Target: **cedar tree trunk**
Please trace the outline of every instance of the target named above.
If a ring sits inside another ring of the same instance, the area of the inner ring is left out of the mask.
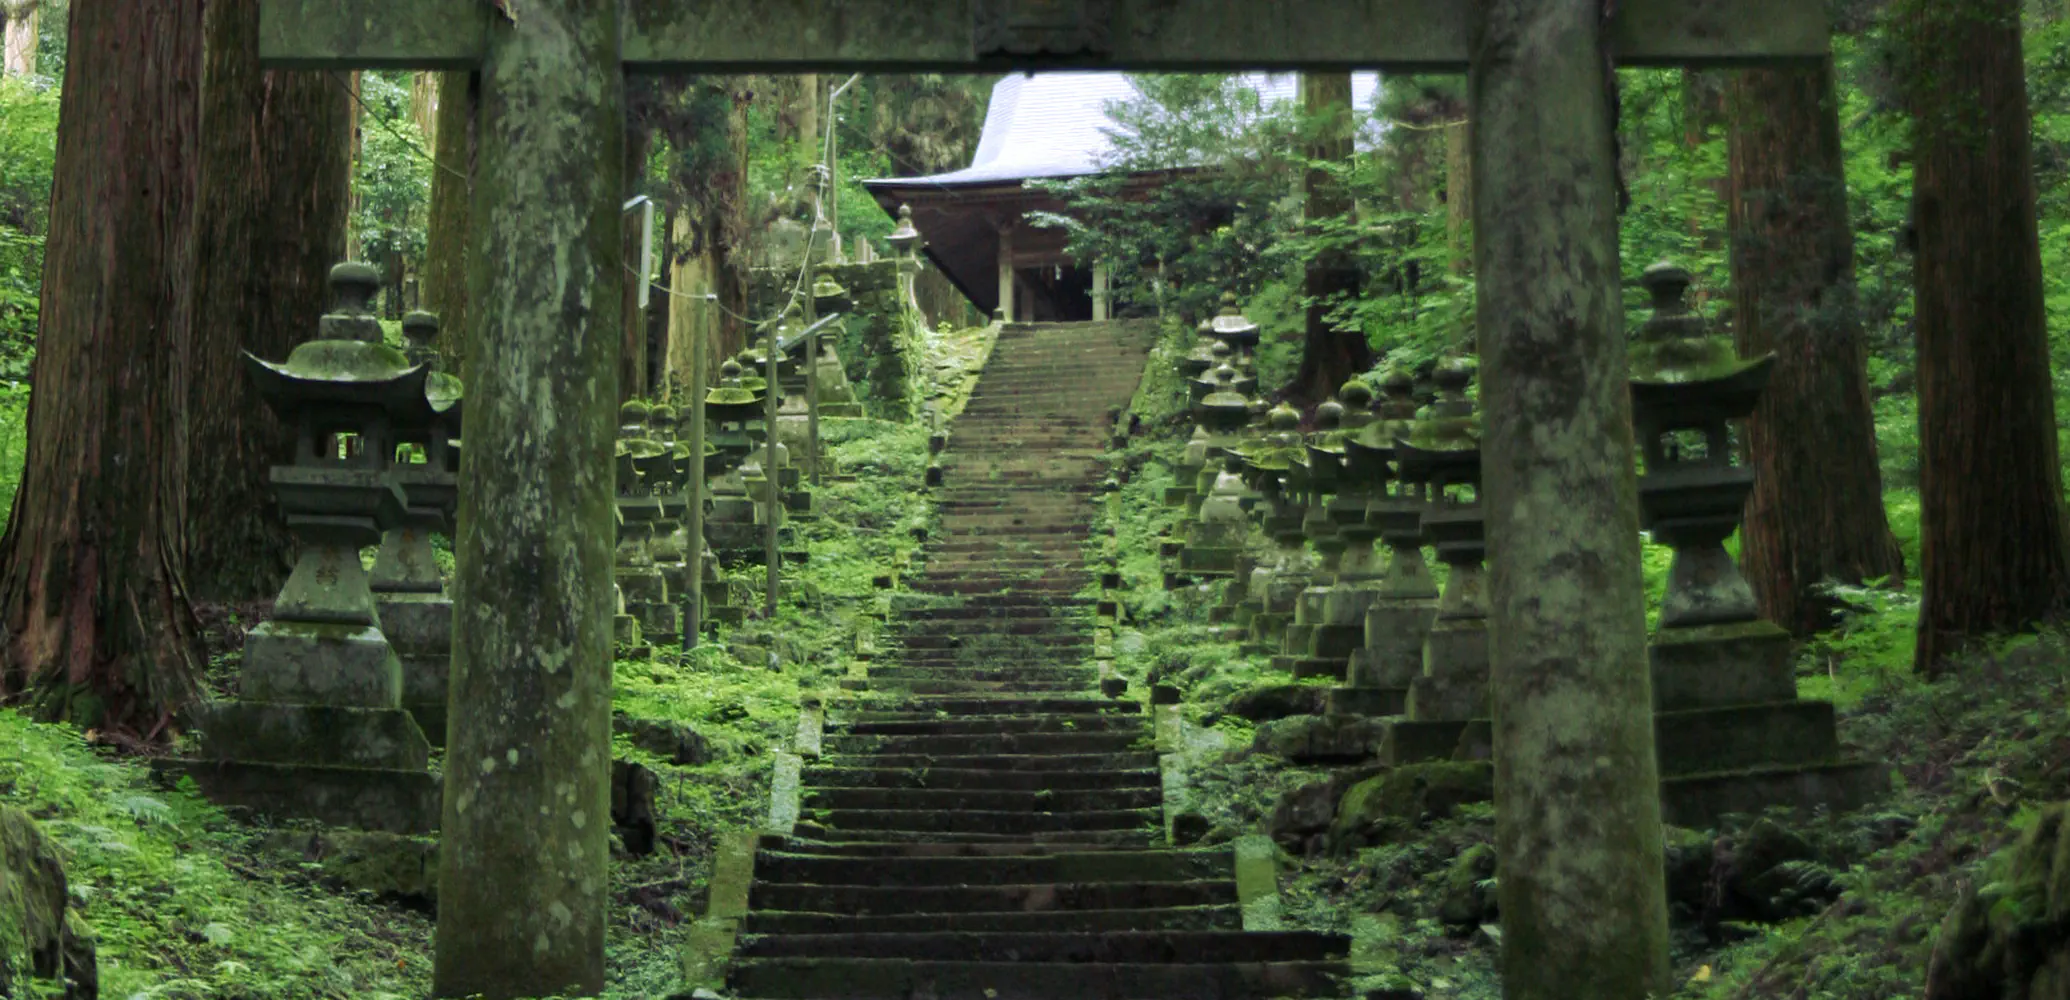
[[[1729,85],[1729,207],[1733,299],[1738,349],[1749,357],[1772,351],[1777,355],[1771,382],[1747,428],[1747,454],[1757,477],[1746,507],[1740,554],[1764,616],[1800,636],[1829,626],[1835,603],[1812,592],[1826,579],[1855,584],[1883,576],[1902,581],[1902,559],[1885,517],[1855,280],[1853,235],[1848,213],[1834,71],[1830,60],[1817,68],[1756,69],[1735,74]]]
[[[1333,397],[1345,381],[1373,366],[1373,354],[1362,330],[1355,325],[1343,329],[1329,321],[1329,312],[1360,292],[1357,266],[1348,249],[1331,247],[1306,264],[1303,293],[1308,300],[1302,361],[1288,395],[1313,404]],[[1349,162],[1353,152],[1351,117],[1352,97],[1351,76],[1348,72],[1304,73],[1301,78],[1302,108],[1319,129],[1305,153],[1310,162]],[[1341,182],[1328,171],[1312,164],[1307,171],[1304,216],[1312,229],[1344,222],[1354,209],[1350,195]]]
[[[195,696],[202,654],[182,575],[184,478],[182,457],[187,395],[179,362],[188,344],[202,41],[202,0],[75,0],[71,8],[39,335],[28,416],[25,469],[0,552],[0,619],[6,627],[0,690],[32,697],[40,714],[91,726],[154,733]]]
[[[1893,12],[1915,124],[1916,314],[1921,463],[1923,597],[1914,665],[1930,675],[1970,637],[2025,628],[2060,611],[2070,590],[2070,574],[2038,241],[2037,207],[2018,0],[1904,0]]]
[[[271,496],[268,467],[289,461],[290,441],[249,381],[240,351],[278,362],[313,334],[326,302],[326,275],[343,251],[349,163],[350,97],[322,72],[260,71],[258,64],[258,0],[210,0],[205,17],[206,54],[202,72],[203,117],[194,257],[194,303],[188,373],[186,574],[190,591],[197,600],[240,601],[274,597],[291,567],[294,548]]]
[[[478,76],[471,72],[451,71],[439,75],[432,183],[427,225],[427,246],[422,275],[422,308],[440,315],[439,347],[444,371],[464,377],[463,365],[467,357],[468,303],[467,272],[471,178],[475,177],[475,113],[478,106]]]

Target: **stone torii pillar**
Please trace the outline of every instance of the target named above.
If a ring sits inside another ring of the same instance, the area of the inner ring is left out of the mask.
[[[620,283],[621,71],[994,72],[1035,66],[1205,72],[1264,67],[1472,73],[1480,315],[1502,318],[1481,328],[1498,816],[1506,994],[1514,1000],[1632,1000],[1668,989],[1661,853],[1638,564],[1635,482],[1621,327],[1608,75],[1611,65],[1687,66],[1813,61],[1829,53],[1823,4],[1793,0],[992,0],[261,0],[260,55],[265,68],[481,70],[481,153],[474,186],[476,372],[465,417],[452,695],[468,704],[448,754],[436,992],[493,999],[602,988],[608,777],[612,437]]]

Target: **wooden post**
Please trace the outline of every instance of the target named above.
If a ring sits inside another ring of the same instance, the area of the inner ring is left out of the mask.
[[[779,523],[782,513],[780,477],[776,464],[779,412],[781,393],[778,383],[779,353],[777,334],[781,322],[771,321],[766,328],[765,339],[765,419],[766,429],[764,469],[766,480],[765,505],[765,538],[766,578],[764,612],[765,620],[773,624],[778,602],[780,586],[780,570]]]
[[[998,308],[1006,324],[1017,321],[1015,305],[1015,279],[1013,263],[1014,241],[1013,225],[1010,221],[1001,224],[999,232],[998,267]]]
[[[716,294],[708,293],[701,301],[692,330],[690,398],[690,452],[693,469],[687,483],[686,534],[691,570],[688,574],[688,594],[683,611],[683,650],[695,649],[700,644],[704,590],[705,517],[703,505],[706,493],[706,476],[704,454],[706,435],[706,391],[705,358],[711,313],[717,308]]]
[[[1093,285],[1092,296],[1093,320],[1097,322],[1111,319],[1110,290],[1110,270],[1105,264],[1094,266],[1092,275]]]

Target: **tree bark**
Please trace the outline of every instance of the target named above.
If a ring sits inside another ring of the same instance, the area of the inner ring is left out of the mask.
[[[187,394],[177,363],[188,344],[202,37],[201,0],[136,5],[128,0],[75,0],[70,11],[55,176],[23,475],[0,552],[0,611],[7,629],[0,691],[33,696],[40,716],[153,734],[196,696],[201,652],[181,570],[184,486],[181,457]]]
[[[246,376],[240,350],[277,362],[313,334],[324,307],[327,273],[342,253],[348,191],[350,98],[321,72],[261,72],[258,65],[258,0],[213,0],[207,5],[201,93],[203,102],[194,260],[194,300],[188,374],[186,575],[190,591],[196,599],[230,601],[272,598],[286,579],[294,549],[272,499],[267,470],[289,460],[290,441]]]
[[[1472,121],[1463,117],[1459,120],[1446,126],[1447,152],[1447,176],[1446,195],[1449,239],[1452,255],[1450,270],[1455,275],[1465,275],[1471,270],[1472,252],[1471,225],[1474,211],[1471,176]]]
[[[2037,208],[2018,0],[1902,0],[1893,11],[1915,125],[1916,319],[1922,519],[1922,599],[1915,664],[1927,675],[1944,669],[1943,658],[1977,636],[2026,628],[2063,610],[2070,588],[2070,546],[2066,533],[2038,238]]]
[[[429,71],[421,71],[411,74],[411,97],[410,110],[412,121],[418,128],[421,140],[427,150],[436,150],[440,80],[441,74]]]
[[[14,0],[0,4],[0,20],[4,20],[4,31],[0,31],[0,36],[4,38],[4,59],[0,59],[4,66],[4,75],[32,75],[36,72],[39,34],[40,0]]]
[[[654,388],[648,381],[649,362],[646,317],[638,308],[638,288],[649,279],[649,274],[628,274],[624,283],[620,389],[621,399],[646,398]],[[645,186],[647,161],[653,135],[651,128],[634,125],[627,128],[623,196],[629,200]],[[640,266],[641,224],[646,217],[642,209],[635,209],[625,213],[624,261],[636,272]]]
[[[1671,992],[1659,787],[1645,629],[1630,394],[1622,320],[1613,119],[1599,0],[1483,0],[1472,66],[1479,334],[1485,408],[1482,453],[1489,580],[1491,683],[1504,994],[1510,1000],[1638,1000]]]
[[[1729,83],[1729,225],[1736,338],[1741,355],[1777,354],[1770,384],[1746,430],[1746,451],[1756,479],[1745,509],[1741,557],[1764,616],[1801,636],[1830,626],[1835,602],[1812,591],[1823,580],[1860,584],[1877,576],[1903,580],[1902,558],[1886,520],[1867,377],[1867,358],[1856,294],[1853,235],[1847,204],[1835,78],[1831,61],[1815,69],[1758,69],[1737,73]]]
[[[466,378],[464,367],[468,355],[469,305],[467,276],[471,179],[475,176],[475,115],[479,103],[477,74],[459,71],[440,73],[433,174],[427,225],[427,246],[422,276],[422,300],[425,309],[440,315],[439,347],[446,370]]]
[[[1306,264],[1303,289],[1307,301],[1303,360],[1289,390],[1289,397],[1312,404],[1333,397],[1345,381],[1371,367],[1374,356],[1361,328],[1331,323],[1328,313],[1359,292],[1360,282],[1356,263],[1348,249],[1327,249]],[[1303,112],[1318,121],[1320,129],[1304,153],[1313,162],[1348,163],[1353,153],[1351,73],[1345,72],[1301,74]],[[1327,170],[1313,165],[1306,171],[1304,217],[1312,229],[1342,222],[1354,208],[1347,188]]]
[[[434,995],[502,1000],[551,994],[596,995],[604,986],[605,927],[610,904],[608,842],[615,482],[613,464],[623,284],[621,200],[626,146],[619,4],[608,0],[525,0],[520,17],[489,32],[483,65],[468,300],[475,303],[460,472],[449,724],[433,977]]]

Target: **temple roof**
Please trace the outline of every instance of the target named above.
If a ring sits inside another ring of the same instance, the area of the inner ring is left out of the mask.
[[[913,205],[929,258],[981,310],[989,314],[997,305],[997,229],[1001,220],[1032,208],[1059,209],[1047,195],[1023,190],[1026,181],[1098,174],[1114,149],[1111,132],[1117,127],[1106,111],[1109,102],[1129,99],[1138,93],[1129,73],[1110,71],[1061,71],[1008,75],[995,84],[977,151],[969,168],[923,177],[874,179],[861,182],[883,209],[896,219],[901,203]],[[1244,73],[1243,82],[1258,92],[1263,104],[1299,100],[1299,76],[1291,73]],[[1353,101],[1356,109],[1370,110],[1380,89],[1378,73],[1353,73]],[[1361,132],[1361,147],[1371,144],[1377,133],[1371,127]]]

